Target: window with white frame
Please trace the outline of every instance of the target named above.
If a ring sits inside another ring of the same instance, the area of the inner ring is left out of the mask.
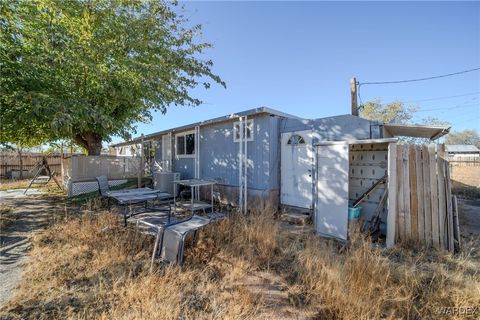
[[[244,130],[240,130],[240,122],[234,122],[233,127],[233,138],[234,142],[239,142],[241,137],[247,141],[253,141],[254,129],[254,122],[252,118],[251,120],[247,120],[245,124],[245,122],[243,122],[244,126]]]
[[[181,157],[194,157],[195,155],[195,134],[192,130],[192,132],[188,132],[177,134],[175,136],[175,142],[176,142],[175,146],[176,156]]]

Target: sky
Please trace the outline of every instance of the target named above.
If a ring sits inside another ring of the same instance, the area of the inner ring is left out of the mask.
[[[213,71],[226,82],[226,89],[216,84],[208,90],[199,87],[191,91],[193,96],[202,100],[202,105],[195,107],[170,107],[166,114],[155,113],[152,123],[138,125],[137,136],[262,106],[266,106],[306,118],[318,118],[350,113],[350,78],[355,77],[359,83],[413,79],[447,74],[480,67],[480,2],[227,2],[192,2],[181,2],[185,6],[184,13],[191,23],[200,23],[203,27],[202,40],[215,45],[202,56],[214,61]],[[361,102],[377,99],[387,102],[399,99],[419,108],[417,122],[426,117],[434,117],[450,123],[454,131],[470,128],[480,130],[480,70],[455,76],[426,81],[399,84],[359,86]]]

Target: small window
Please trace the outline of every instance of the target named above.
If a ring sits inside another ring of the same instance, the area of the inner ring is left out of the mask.
[[[292,135],[289,139],[287,143],[289,145],[304,145],[305,143],[305,142],[304,138],[299,135]]]
[[[247,120],[246,122],[246,126],[244,123],[244,130],[240,129],[240,122],[234,122],[233,128],[234,132],[233,139],[234,137],[234,142],[239,142],[241,137],[241,135],[243,130],[243,133],[242,137],[248,141],[253,141],[254,128],[254,124],[253,119],[251,120]]]
[[[191,157],[195,155],[195,134],[192,132],[189,132],[185,133],[177,134],[175,139],[176,143],[175,147],[176,155],[180,157]]]
[[[194,154],[195,152],[195,135],[193,134],[187,134],[185,137],[185,146],[186,154]]]

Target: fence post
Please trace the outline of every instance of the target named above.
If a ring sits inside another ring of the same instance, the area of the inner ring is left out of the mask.
[[[394,246],[395,242],[395,238],[397,211],[397,194],[396,190],[397,180],[396,157],[397,159],[396,150],[397,150],[396,143],[390,143],[388,146],[388,197],[388,208],[387,225],[387,229],[386,244],[387,248]]]
[[[141,188],[142,180],[144,172],[144,136],[142,133],[141,137],[140,154],[140,162],[138,174],[138,178],[137,182],[138,188]]]
[[[446,212],[446,194],[445,187],[446,189],[445,178],[445,148],[443,144],[439,144],[437,147],[437,168],[438,186],[439,208],[439,227],[440,245],[441,249],[447,249],[448,245],[446,234],[445,224],[447,215]]]

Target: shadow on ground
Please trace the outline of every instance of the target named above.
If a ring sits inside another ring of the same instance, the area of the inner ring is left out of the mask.
[[[63,197],[49,195],[37,189],[30,189],[24,196],[24,189],[0,191],[1,206],[10,207],[16,214],[17,220],[1,230],[0,231],[0,284],[0,306],[4,304],[10,299],[15,288],[21,278],[22,269],[27,260],[27,254],[29,249],[31,236],[36,232],[45,228],[57,218],[65,213],[65,201]]]

